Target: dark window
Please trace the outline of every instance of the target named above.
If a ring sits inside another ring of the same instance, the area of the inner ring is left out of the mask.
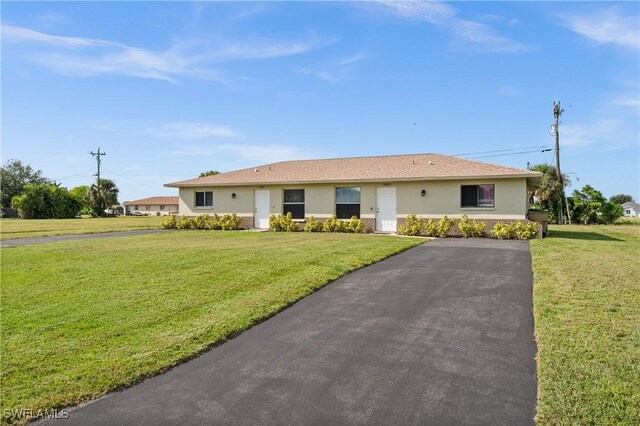
[[[361,199],[360,194],[360,187],[341,187],[336,189],[336,216],[340,219],[349,219],[354,216],[360,219],[360,203]]]
[[[495,207],[495,186],[492,184],[485,184],[481,185],[461,185],[461,207]]]
[[[305,193],[304,189],[291,189],[289,190],[285,189],[284,193],[283,214],[285,215],[290,212],[294,219],[305,219]]]
[[[196,193],[195,191],[196,201],[195,206],[198,207],[209,207],[213,206],[213,192],[211,191],[205,191],[201,192],[197,191]]]
[[[138,205],[135,205],[134,208],[134,210],[138,210]]]
[[[165,210],[165,205],[160,205],[159,210]]]
[[[150,205],[146,205],[145,208],[145,210],[149,211],[150,209]]]

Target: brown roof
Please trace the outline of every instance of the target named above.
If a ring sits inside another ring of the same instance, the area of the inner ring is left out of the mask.
[[[157,196],[155,197],[150,197],[142,199],[131,201],[127,201],[122,204],[129,205],[179,205],[179,196]]]
[[[167,187],[263,184],[292,183],[347,182],[393,180],[407,181],[414,180],[459,179],[469,179],[483,177],[522,177],[539,178],[542,173],[443,155],[429,153],[425,154],[363,157],[328,159],[285,161],[188,180],[165,184]]]

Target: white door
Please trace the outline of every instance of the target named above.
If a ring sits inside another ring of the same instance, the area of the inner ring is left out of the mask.
[[[255,206],[254,223],[254,227],[260,229],[269,229],[270,195],[270,190],[255,190]]]
[[[376,227],[376,231],[387,232],[397,232],[396,192],[396,187],[381,187],[377,189],[377,204]]]

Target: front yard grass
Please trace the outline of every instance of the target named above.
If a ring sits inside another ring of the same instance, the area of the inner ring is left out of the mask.
[[[572,424],[581,425],[613,424],[640,425],[640,227],[637,223],[629,226],[551,226],[548,239],[531,241],[534,276],[534,303],[535,331],[538,348],[538,397],[537,422],[541,425]]]
[[[140,217],[128,216],[122,216],[120,217],[92,218],[58,219],[34,219],[30,220],[20,219],[0,219],[0,240],[61,235],[97,233],[161,228],[161,223],[167,216],[144,216]]]
[[[344,274],[419,244],[425,239],[353,234],[261,233],[225,231],[180,231],[171,233],[109,239],[51,243],[2,249],[1,376],[2,410],[61,408],[91,399],[158,373],[254,325]],[[25,422],[24,418],[3,418],[4,422]]]

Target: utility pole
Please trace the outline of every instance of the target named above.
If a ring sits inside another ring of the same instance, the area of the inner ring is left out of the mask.
[[[100,151],[100,147],[95,154],[92,150],[90,153],[92,156],[96,157],[97,161],[97,174],[93,176],[97,176],[97,187],[99,187],[100,181],[100,176],[101,156],[106,156],[106,153]]]
[[[555,147],[556,169],[560,186],[561,195],[558,216],[558,223],[560,224],[564,223],[563,212],[563,201],[565,202],[567,214],[567,219],[570,225],[571,223],[568,202],[565,194],[563,176],[561,172],[560,163],[559,129],[560,119],[565,110],[560,108],[560,101],[554,103],[554,110],[553,110],[555,122],[553,126],[555,137]]]

